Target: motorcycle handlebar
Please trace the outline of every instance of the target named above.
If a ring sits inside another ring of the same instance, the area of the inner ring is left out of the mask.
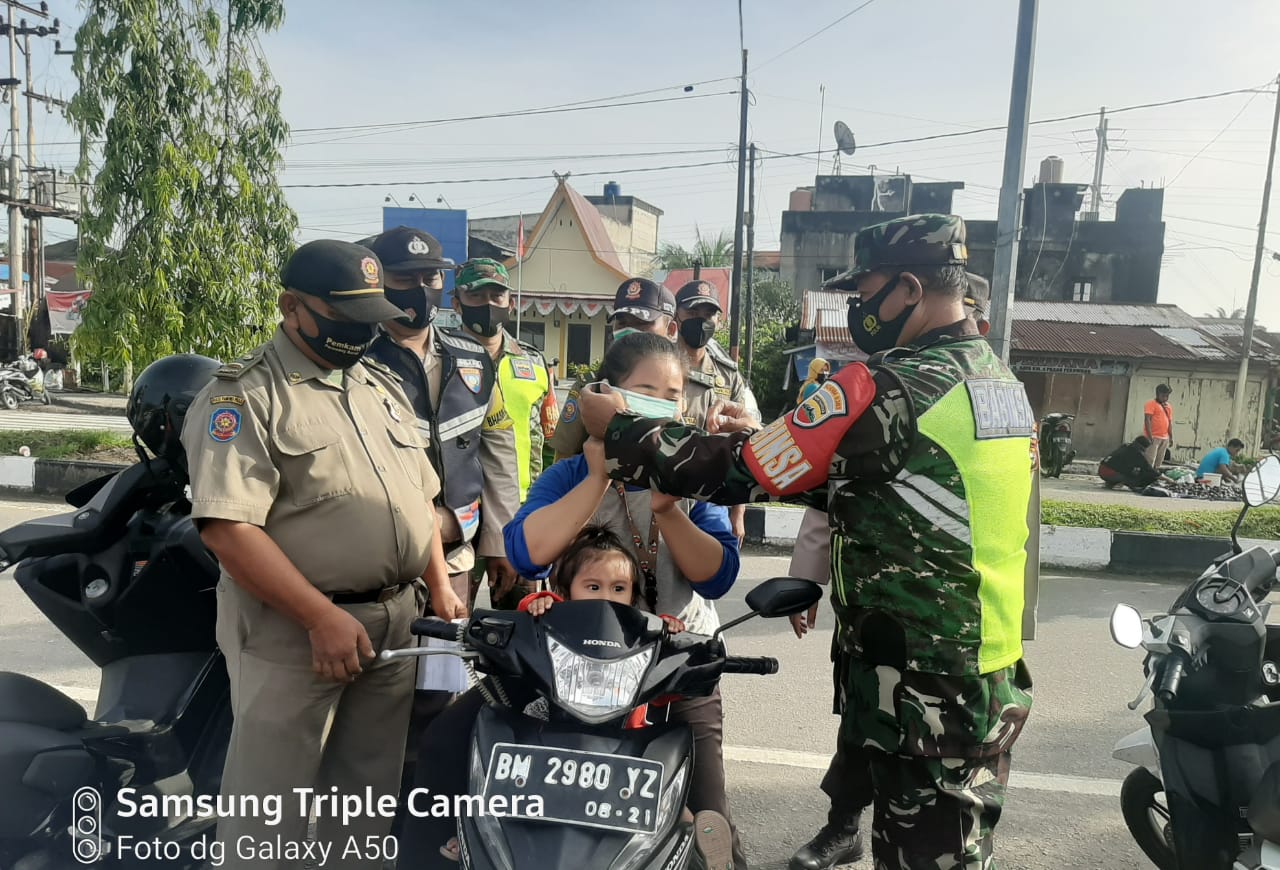
[[[730,656],[725,659],[722,673],[729,674],[741,674],[770,675],[778,672],[779,664],[777,659],[772,657],[752,657]]]
[[[459,626],[435,617],[416,618],[412,623],[410,629],[412,635],[448,641],[457,641]]]
[[[1183,657],[1179,655],[1173,655],[1167,662],[1163,670],[1156,692],[1158,698],[1165,703],[1169,703],[1176,697],[1180,684],[1185,672],[1185,665]]]

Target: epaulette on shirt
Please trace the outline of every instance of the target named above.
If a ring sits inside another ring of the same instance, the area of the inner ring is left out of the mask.
[[[484,347],[473,339],[453,330],[437,329],[436,333],[441,343],[457,348],[473,352],[487,353]]]
[[[243,356],[236,361],[224,364],[214,373],[214,377],[224,380],[238,380],[249,370],[260,363],[264,358],[265,345]]]
[[[540,350],[530,343],[517,339],[517,344],[529,355],[539,360],[546,360]]]
[[[403,378],[395,371],[385,364],[366,355],[359,360],[363,366],[368,369],[391,378],[394,382],[399,383],[403,382]]]
[[[717,364],[725,367],[733,371],[738,371],[738,366],[720,346],[713,338],[707,345],[708,352],[712,358]]]

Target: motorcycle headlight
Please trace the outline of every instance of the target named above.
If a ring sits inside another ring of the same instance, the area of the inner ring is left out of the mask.
[[[632,708],[643,678],[655,656],[653,646],[622,659],[606,660],[581,655],[549,636],[547,646],[553,666],[556,702],[584,721],[593,724],[607,721]]]

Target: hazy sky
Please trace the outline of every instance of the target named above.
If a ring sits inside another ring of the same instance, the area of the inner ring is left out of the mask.
[[[663,209],[662,239],[686,243],[698,227],[713,234],[731,226],[734,198],[739,52],[737,6],[733,0],[650,0],[644,3],[486,0],[367,0],[363,3],[292,0],[283,29],[264,40],[264,50],[283,89],[283,109],[294,131],[283,184],[372,183],[369,187],[287,190],[306,237],[356,238],[380,227],[380,209],[389,194],[408,207],[411,193],[434,207],[439,196],[474,217],[540,211],[554,187],[550,172],[571,172],[577,189],[594,193],[607,179]],[[832,149],[831,125],[841,118],[855,131],[860,147],[844,171],[902,171],[920,178],[965,181],[954,209],[967,218],[994,218],[1004,147],[1003,131],[875,148],[875,143],[1003,124],[1007,118],[1017,0],[878,0],[794,50],[787,51],[863,2],[744,0],[745,40],[750,54],[751,138],[769,153]],[[1265,85],[1280,71],[1274,47],[1280,34],[1280,5],[1271,0],[1079,0],[1041,3],[1032,97],[1033,120]],[[1124,187],[1164,183],[1167,231],[1160,297],[1197,315],[1246,303],[1274,99],[1263,92],[1115,114],[1111,120],[1112,149],[1105,164],[1105,219]],[[1095,117],[1033,126],[1024,179],[1030,183],[1042,157],[1055,153],[1066,160],[1065,180],[1089,183],[1093,175]],[[757,249],[774,248],[790,189],[813,182],[817,157],[765,159],[759,167]],[[397,130],[323,128],[445,119],[629,96],[625,99],[674,101],[536,116],[433,124]],[[41,148],[37,161],[71,164],[76,150],[58,117],[40,113],[37,142],[66,142]],[[36,55],[37,87],[65,93],[75,89],[68,63],[44,50]],[[1260,310],[1263,320],[1280,329],[1280,264],[1268,255],[1261,277]],[[79,14],[68,0],[51,0],[68,37]],[[1280,215],[1274,215],[1268,244],[1280,251]],[[64,222],[51,226],[51,239],[73,232]],[[826,85],[826,107],[820,124],[819,87]],[[532,176],[514,181],[469,181]]]

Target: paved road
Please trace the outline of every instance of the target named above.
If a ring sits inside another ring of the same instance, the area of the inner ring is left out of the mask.
[[[19,430],[53,431],[86,430],[108,431],[129,434],[132,430],[126,418],[120,415],[111,415],[59,412],[54,410],[40,411],[21,408],[15,411],[0,411],[0,430],[12,431]]]
[[[1013,783],[998,834],[998,853],[1005,868],[1103,868],[1117,870],[1149,867],[1127,835],[1118,810],[1118,786],[1128,769],[1109,757],[1114,740],[1143,724],[1125,705],[1139,689],[1141,653],[1115,647],[1108,637],[1107,618],[1113,605],[1124,600],[1148,614],[1170,603],[1179,587],[1103,574],[1050,574],[1043,579],[1039,639],[1027,646],[1027,657],[1036,681],[1034,714],[1016,750]],[[732,676],[725,679],[727,773],[734,811],[756,869],[777,870],[823,820],[827,806],[817,787],[835,737],[836,719],[829,714],[831,697],[829,654],[831,615],[825,604],[818,632],[798,642],[783,622],[752,621],[729,634],[733,652],[745,655],[774,655],[781,659],[781,673],[773,677]],[[20,671],[61,686],[91,705],[98,674],[86,659],[46,623],[13,582],[11,571],[0,576],[0,669]],[[744,614],[743,595],[756,581],[786,572],[787,558],[752,555],[744,560],[743,578],[721,605],[722,618]],[[0,500],[0,527],[58,511],[60,506],[44,502]],[[865,858],[856,868],[872,866]]]

